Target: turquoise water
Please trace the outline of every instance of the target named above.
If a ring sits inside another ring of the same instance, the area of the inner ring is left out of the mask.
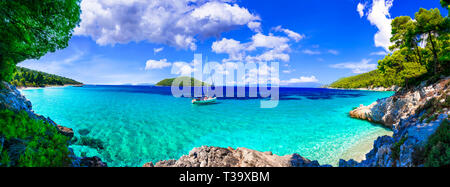
[[[72,128],[78,137],[81,129],[91,130],[87,136],[100,139],[104,142],[105,148],[100,150],[78,145],[71,145],[77,155],[97,156],[108,162],[108,166],[140,166],[147,162],[178,158],[188,153],[192,148],[204,145],[226,147],[245,147],[261,151],[270,151],[278,155],[297,153],[307,158],[318,161],[322,164],[336,164],[339,158],[353,145],[365,137],[375,134],[387,134],[388,130],[365,121],[349,118],[348,113],[352,108],[363,104],[368,105],[377,99],[391,96],[393,92],[348,91],[340,90],[293,88],[282,88],[280,92],[281,98],[278,107],[271,109],[260,109],[260,99],[248,99],[227,98],[219,99],[219,104],[203,106],[192,105],[189,98],[176,98],[170,95],[170,88],[121,86],[86,86],[82,88],[74,87],[23,90],[22,92],[33,104],[34,112],[50,117],[59,124]]]

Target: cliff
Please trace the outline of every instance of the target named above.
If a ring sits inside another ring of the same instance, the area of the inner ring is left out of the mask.
[[[446,77],[432,84],[425,82],[418,86],[410,89],[406,89],[398,92],[392,97],[381,99],[368,106],[361,106],[350,112],[351,117],[367,120],[385,125],[394,131],[393,137],[386,136],[380,137],[375,141],[373,149],[366,156],[366,160],[359,163],[352,160],[348,161],[340,160],[340,166],[375,167],[399,167],[442,166],[448,164],[450,161],[448,157],[448,142],[449,144],[448,120],[450,101],[449,92],[450,78]]]

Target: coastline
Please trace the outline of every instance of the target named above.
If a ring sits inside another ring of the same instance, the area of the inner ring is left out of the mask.
[[[43,89],[46,88],[54,88],[63,87],[78,86],[82,86],[80,85],[70,84],[66,84],[64,85],[47,85],[43,87],[17,87],[17,88],[19,91],[26,90]]]
[[[342,154],[340,159],[348,160],[352,159],[358,162],[360,162],[366,159],[366,154],[370,152],[374,147],[374,143],[379,137],[386,136],[392,137],[394,133],[393,131],[389,131],[387,134],[384,130],[379,130],[377,131],[372,133],[367,136],[362,137],[362,138],[350,147]]]

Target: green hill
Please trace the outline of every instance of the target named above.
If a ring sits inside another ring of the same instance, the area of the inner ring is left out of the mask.
[[[70,84],[71,85],[79,85],[83,83],[76,81],[75,80],[64,77],[43,72],[33,70],[26,68],[21,67],[17,67],[17,68],[13,75],[13,79],[11,80],[10,84],[14,85],[18,87],[42,87],[47,86],[66,85]]]
[[[382,75],[376,70],[374,70],[369,72],[353,76],[342,78],[333,83],[329,85],[329,87],[336,88],[366,88],[371,86],[374,87],[388,87],[393,86],[388,83],[388,82],[384,80]]]
[[[208,84],[198,80],[194,78],[188,77],[178,77],[181,78],[183,82],[186,81],[190,81],[190,86],[199,85],[204,86],[208,85]],[[171,78],[169,79],[165,79],[157,83],[156,86],[172,86],[173,81],[177,78]],[[183,86],[181,83],[179,86]]]

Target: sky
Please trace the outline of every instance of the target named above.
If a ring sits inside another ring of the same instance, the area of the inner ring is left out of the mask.
[[[279,62],[279,77],[276,81],[285,86],[313,86],[329,84],[340,78],[355,75],[376,69],[377,61],[389,53],[390,21],[397,16],[412,16],[421,8],[439,8],[444,17],[449,13],[439,5],[439,0],[259,0],[82,0],[81,5],[82,12],[80,25],[76,28],[67,48],[48,54],[37,60],[28,60],[18,64],[20,66],[72,78],[87,84],[106,84],[110,85],[131,84],[153,84],[165,78],[171,78],[183,75],[189,75],[196,70],[195,66],[194,54],[200,54],[205,62],[217,62],[219,68],[236,67],[236,62],[248,63]],[[276,71],[267,66],[254,71],[261,74]],[[245,80],[256,81],[250,71]]]

